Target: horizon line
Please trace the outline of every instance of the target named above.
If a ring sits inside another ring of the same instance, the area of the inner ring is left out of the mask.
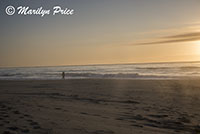
[[[99,63],[100,64],[96,63],[92,64],[93,63],[89,64],[83,64],[77,65],[79,64],[69,65],[46,65],[48,66],[43,65],[39,66],[41,65],[29,66],[3,66],[1,67],[0,65],[0,69],[5,68],[33,68],[48,67],[59,67],[74,66],[94,66],[109,65],[122,65],[137,64],[156,64],[171,63],[189,63],[189,62],[191,63],[200,62],[200,60],[197,60],[193,61],[172,61],[156,62],[138,62],[126,63],[128,62],[122,63],[109,63],[111,64],[107,63],[101,63],[103,64]]]

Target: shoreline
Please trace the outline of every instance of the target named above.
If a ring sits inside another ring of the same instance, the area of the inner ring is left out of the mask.
[[[80,81],[85,80],[106,80],[111,81],[109,80],[125,81],[200,81],[200,77],[184,77],[180,78],[73,78],[57,79],[0,79],[0,82],[7,81],[67,81],[74,80],[72,81],[76,80],[78,81],[82,80]]]

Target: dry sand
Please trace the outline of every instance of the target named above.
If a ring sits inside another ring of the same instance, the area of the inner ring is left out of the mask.
[[[0,81],[0,134],[75,134],[152,134],[172,134],[182,133],[200,134],[200,80],[121,80],[95,79],[97,80],[82,79],[82,80],[32,81]]]

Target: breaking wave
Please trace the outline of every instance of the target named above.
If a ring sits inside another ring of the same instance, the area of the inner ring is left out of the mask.
[[[65,72],[66,78],[67,79],[91,78],[111,78],[124,79],[128,78],[133,79],[152,79],[171,78],[200,77],[200,62],[189,62],[187,63],[160,63],[154,64],[156,63],[150,64],[127,64],[105,65],[100,65],[78,66],[66,66],[44,67],[30,67],[24,68],[26,67],[20,68],[0,68],[0,79],[2,80],[7,79],[5,80],[32,79],[61,79],[62,75],[61,77],[62,72]]]

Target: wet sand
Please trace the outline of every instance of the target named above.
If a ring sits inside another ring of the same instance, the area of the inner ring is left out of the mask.
[[[152,134],[184,134],[200,134],[200,80],[131,80],[87,79],[79,80],[67,80],[29,81],[0,81],[0,134],[73,134]]]

